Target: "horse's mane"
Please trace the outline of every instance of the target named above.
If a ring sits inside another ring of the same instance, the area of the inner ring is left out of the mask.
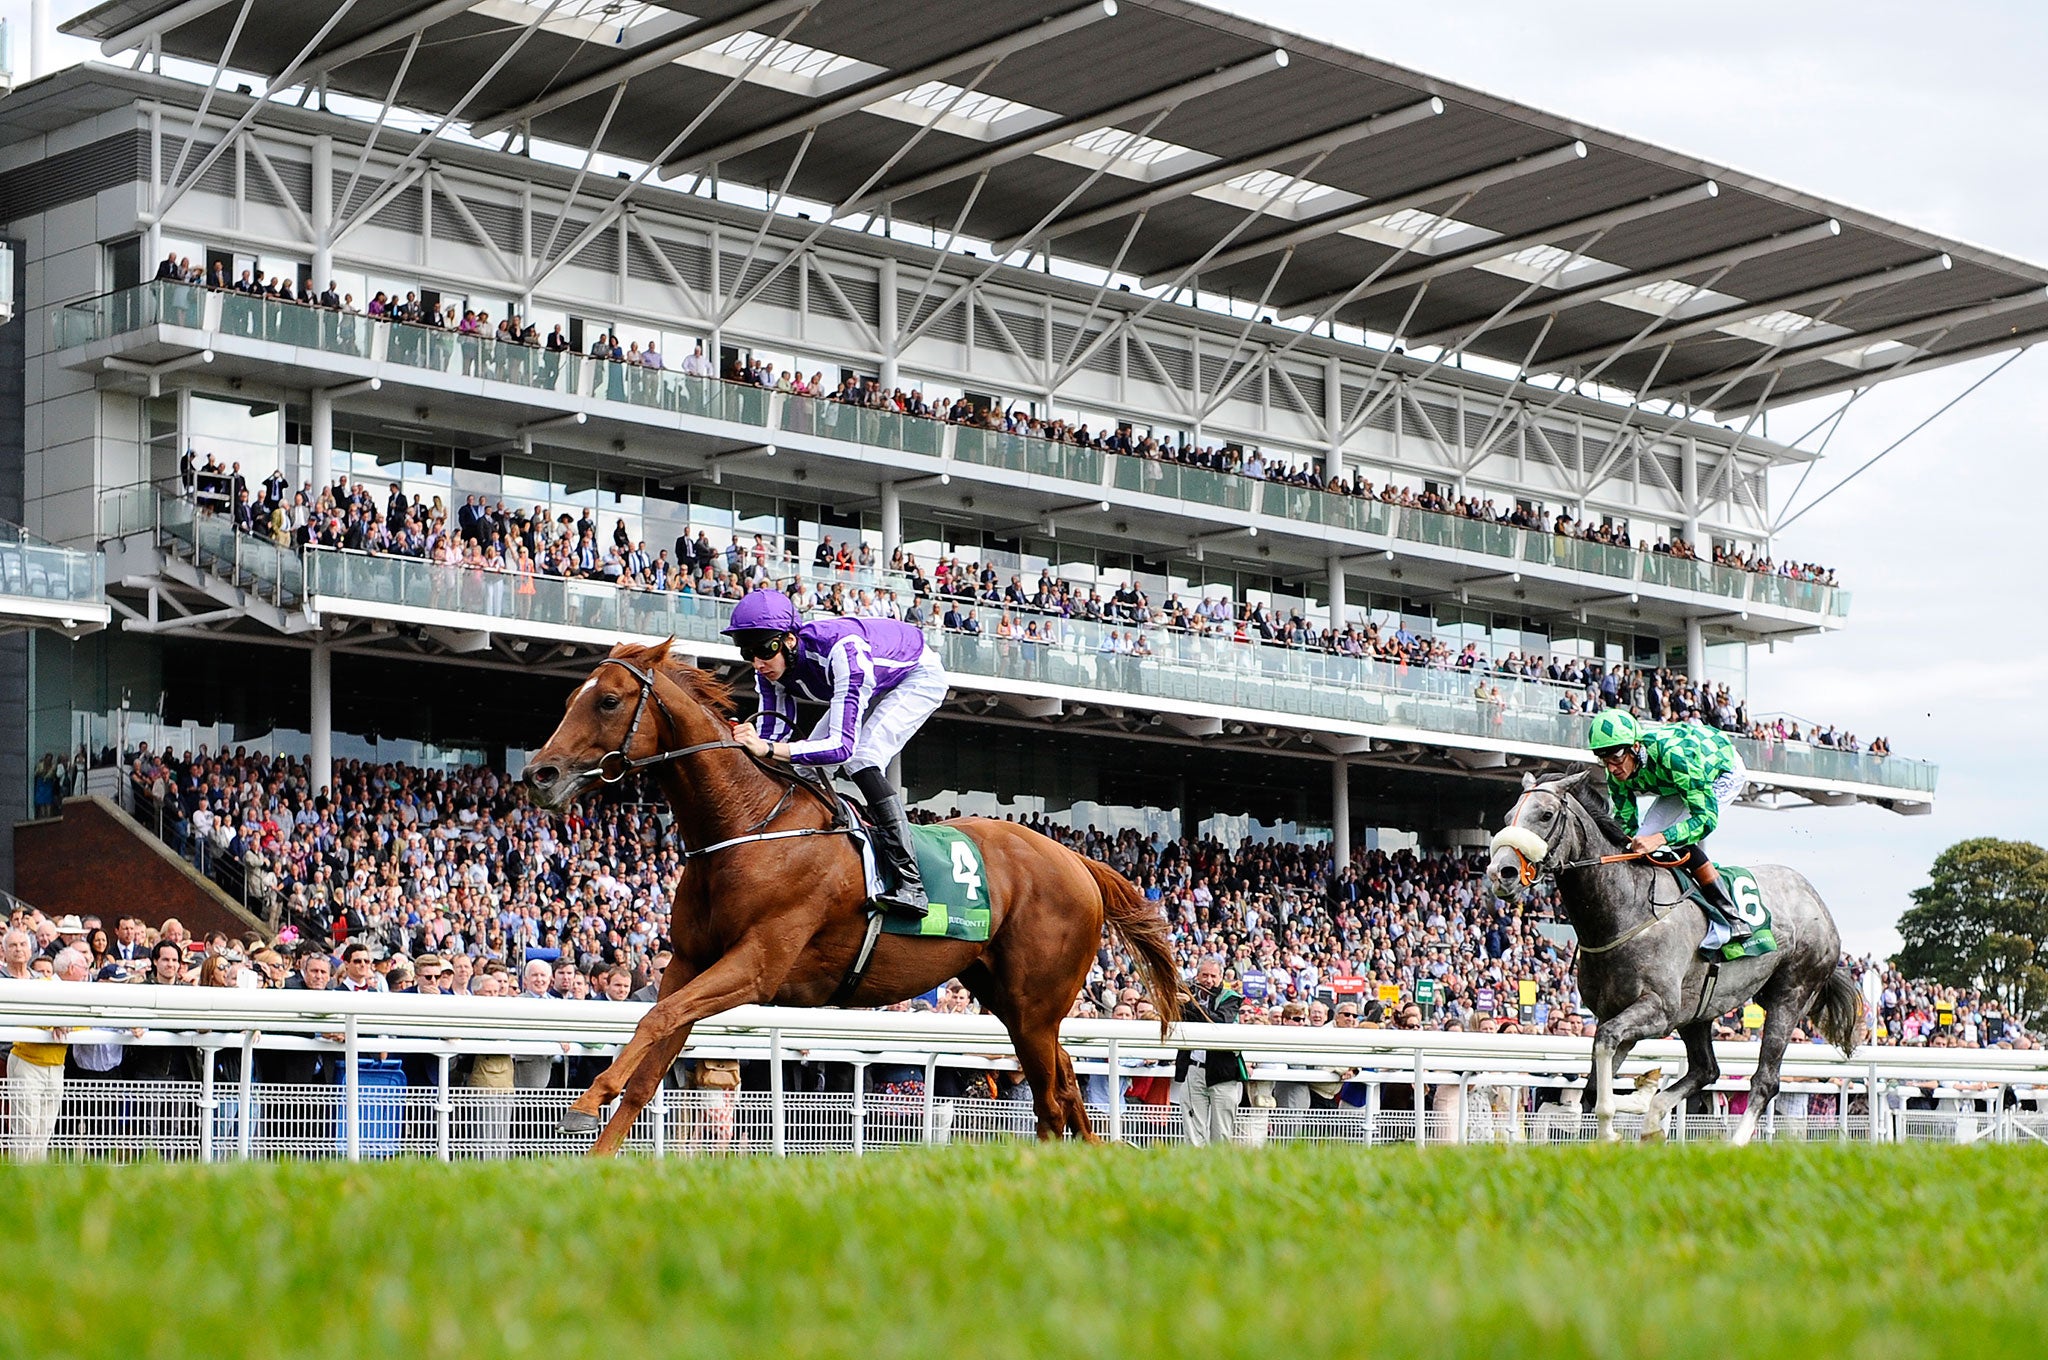
[[[691,697],[722,719],[730,719],[736,714],[736,703],[729,685],[710,672],[689,664],[672,653],[673,639],[650,645],[620,644],[613,649],[611,656],[637,664],[659,673],[683,690]]]
[[[1593,823],[1597,830],[1615,847],[1627,846],[1631,838],[1614,816],[1607,795],[1607,782],[1600,770],[1582,772],[1579,776],[1545,781],[1537,787],[1568,793]],[[1567,783],[1569,788],[1560,788]]]

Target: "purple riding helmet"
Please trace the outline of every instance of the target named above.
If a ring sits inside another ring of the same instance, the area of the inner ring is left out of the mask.
[[[759,632],[779,635],[799,631],[804,624],[800,613],[787,595],[778,589],[761,589],[748,594],[736,606],[727,624],[721,631],[728,636]]]

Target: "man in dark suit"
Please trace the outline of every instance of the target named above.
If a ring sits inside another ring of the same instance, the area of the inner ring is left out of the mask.
[[[1214,1141],[1230,1141],[1234,1135],[1236,1112],[1242,1103],[1247,1073],[1241,1054],[1233,1050],[1182,1050],[1176,1055],[1174,1080],[1184,1086],[1184,1108],[1190,1144],[1198,1147]],[[1192,994],[1184,1001],[1183,1018],[1189,1022],[1237,1024],[1243,998],[1223,985],[1221,961],[1212,956],[1198,963]]]
[[[264,1082],[277,1084],[318,1085],[330,1084],[339,1068],[338,1059],[324,1052],[268,1050],[258,1049],[257,1077]],[[329,990],[333,962],[322,947],[309,945],[303,948],[298,958],[299,970],[286,979],[282,989],[317,992]]]

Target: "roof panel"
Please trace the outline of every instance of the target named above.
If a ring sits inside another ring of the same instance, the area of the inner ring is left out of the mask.
[[[1657,147],[1181,0],[1121,0],[1113,17],[1084,0],[819,0],[787,34],[791,40],[865,64],[808,83],[794,74],[739,80],[702,54],[633,77],[600,149],[633,160],[653,159],[715,101],[680,153],[683,164],[719,152],[723,179],[789,187],[801,199],[840,203],[886,168],[884,188],[979,155],[1022,124],[971,135],[862,109],[848,90],[902,87],[913,76],[945,80],[1073,120],[1283,46],[1288,66],[1119,123],[1196,154],[1103,168],[1055,148],[1022,152],[989,169],[966,226],[973,237],[1006,241],[1047,221],[1118,203],[1206,165],[1247,162],[1306,137],[1438,96],[1443,113],[1284,168],[1335,190],[1341,213],[1283,202],[1262,216],[1212,185],[1156,195],[1121,265],[1144,278],[1170,277],[1229,238],[1201,274],[1203,289],[1259,296],[1289,248],[1274,303],[1293,306],[1339,295],[1384,267],[1388,278],[1344,309],[1343,320],[1390,331],[1415,299],[1419,269],[1437,264],[1409,332],[1463,334],[1512,303],[1516,317],[1471,341],[1473,352],[1517,364],[1547,326],[1538,365],[1624,343],[1653,319],[1568,276],[1544,284],[1502,268],[1480,233],[1420,241],[1359,225],[1396,207],[1435,208],[1549,262],[1542,246],[1573,247],[1588,216],[1714,179],[1721,195],[1609,227],[1587,253],[1625,289],[1659,274],[1711,282],[1716,295],[1758,307],[1948,253],[1956,268],[1857,292],[1827,314],[1832,323],[1869,335],[2048,283],[2048,271]],[[602,41],[596,29],[537,28],[546,0],[480,0],[464,13],[420,0],[357,0],[315,54],[315,61],[380,30],[389,40],[328,72],[331,89],[380,101],[398,73],[408,16],[432,16],[395,103],[428,119],[485,119],[609,68],[641,44]],[[112,0],[64,26],[91,39],[186,14],[162,36],[165,52],[212,66],[241,12],[237,2],[193,14],[176,0]],[[228,83],[276,80],[333,12],[333,0],[256,0],[227,63]],[[1703,378],[1772,352],[1769,340],[1712,331],[1679,339],[1657,380]],[[762,0],[662,0],[652,8],[613,10],[646,43],[756,9]],[[1417,192],[1579,140],[1588,155],[1433,201]],[[595,94],[535,117],[534,135],[580,147],[596,137],[610,97]],[[1120,257],[1135,217],[1126,215],[1057,236],[1061,256],[1105,267]],[[968,175],[904,200],[899,216],[950,226],[975,183]],[[2021,315],[1955,327],[1928,358],[2023,336],[2037,318]],[[1835,218],[1839,237],[1694,271],[1686,267]],[[1796,362],[1778,378],[1778,391],[1821,386],[1855,369],[1824,359]],[[1608,370],[1618,383],[1647,378],[1664,347],[1656,335]],[[945,61],[1016,34],[994,67]],[[809,150],[790,174],[807,116],[824,109]],[[781,32],[786,13],[763,17],[760,28]],[[579,12],[586,0],[564,0],[555,17]],[[1552,313],[1524,314],[1554,298]]]

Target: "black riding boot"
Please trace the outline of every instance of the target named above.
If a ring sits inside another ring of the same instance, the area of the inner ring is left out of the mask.
[[[1705,879],[1695,872],[1692,878],[1706,901],[1710,912],[1718,915],[1722,924],[1726,925],[1735,939],[1750,934],[1750,927],[1738,914],[1735,904],[1729,894],[1723,881],[1717,876],[1710,881]]]
[[[862,770],[856,774],[855,781],[867,799],[877,846],[887,861],[897,886],[874,899],[886,911],[913,919],[923,919],[927,913],[928,898],[924,890],[903,800],[888,785],[879,770]]]

